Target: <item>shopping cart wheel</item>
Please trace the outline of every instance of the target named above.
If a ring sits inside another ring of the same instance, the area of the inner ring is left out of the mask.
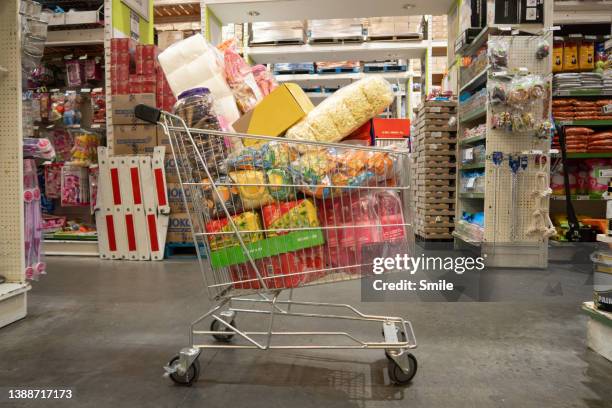
[[[402,369],[398,363],[391,359],[389,359],[388,366],[388,370],[391,381],[397,385],[404,385],[408,384],[412,380],[416,373],[418,367],[416,358],[411,353],[407,353],[406,355],[408,362],[408,366],[406,372]]]
[[[224,342],[226,343],[231,341],[234,336],[234,333],[229,331],[230,329],[217,320],[215,318],[211,323],[210,327],[210,331],[229,332],[228,334],[214,334],[212,335],[214,339],[220,342]],[[229,322],[229,324],[234,327],[237,327],[234,319]]]
[[[406,335],[403,330],[400,330],[398,333],[398,340],[402,342],[406,342]],[[390,349],[385,349],[385,355],[389,361],[394,361],[392,356],[390,355],[389,350]],[[384,329],[382,333],[383,338],[385,338],[384,333]]]
[[[189,367],[185,374],[181,375],[176,371],[169,374],[169,376],[174,383],[180,385],[190,386],[198,380],[200,373],[200,365],[199,360],[200,359],[196,358]],[[181,356],[177,355],[168,363],[168,367],[172,367],[177,364],[180,357]]]

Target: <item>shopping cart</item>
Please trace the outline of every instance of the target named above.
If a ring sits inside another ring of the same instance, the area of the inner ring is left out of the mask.
[[[389,361],[389,377],[394,384],[407,384],[417,371],[417,360],[408,350],[416,348],[416,340],[411,323],[400,317],[368,315],[347,304],[298,301],[293,299],[293,288],[358,279],[372,272],[372,258],[410,251],[404,215],[408,209],[402,197],[407,191],[406,150],[302,141],[193,128],[189,128],[181,117],[140,104],[135,111],[138,118],[161,126],[169,141],[191,226],[198,261],[209,296],[215,305],[191,324],[189,335],[190,346],[181,350],[163,369],[176,384],[190,385],[197,380],[200,372],[198,357],[203,349],[383,349]],[[279,318],[336,319],[351,325],[361,322],[382,324],[382,340],[366,341],[347,331],[279,331],[274,328]],[[237,314],[265,317],[263,329],[256,331],[241,330],[236,321]],[[216,343],[208,344],[202,340],[204,335],[212,337]],[[280,299],[281,291],[288,291],[288,299]],[[209,327],[202,327],[207,318],[213,319]],[[251,146],[240,150],[233,148],[238,144]]]

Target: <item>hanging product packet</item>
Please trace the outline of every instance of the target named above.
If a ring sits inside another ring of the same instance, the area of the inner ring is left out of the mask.
[[[252,67],[251,70],[254,76],[256,82],[263,96],[266,96],[279,86],[273,74],[263,65],[259,64]]]
[[[251,68],[237,51],[236,43],[236,39],[230,39],[219,45],[218,49],[223,53],[225,74],[227,82],[231,89],[238,105],[242,113],[245,113],[252,109],[263,99],[263,95],[256,81]]]

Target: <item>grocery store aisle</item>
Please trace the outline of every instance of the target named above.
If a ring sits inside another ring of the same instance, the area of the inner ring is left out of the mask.
[[[203,374],[192,388],[178,387],[162,376],[162,365],[187,342],[187,324],[209,305],[194,261],[177,261],[158,263],[105,262],[95,259],[49,258],[49,275],[35,283],[30,296],[30,312],[28,318],[0,330],[0,383],[3,388],[72,388],[74,396],[71,406],[86,407],[297,407],[484,407],[507,406],[604,407],[612,401],[612,364],[584,348],[585,318],[580,312],[578,300],[566,296],[556,303],[373,303],[357,305],[368,312],[405,315],[413,321],[420,347],[415,352],[419,362],[419,372],[409,387],[389,386],[384,353],[375,351],[294,351],[272,352],[224,351],[202,353]],[[361,296],[358,281],[314,287],[299,291],[300,298],[353,302]],[[376,338],[380,332],[379,327],[359,326],[357,330],[365,337]],[[307,323],[292,321],[285,325],[308,329]],[[238,324],[245,329],[254,323],[238,317]],[[17,406],[42,406],[40,401],[34,401]],[[587,285],[579,295],[586,299],[589,295]],[[324,327],[339,329],[333,321]]]

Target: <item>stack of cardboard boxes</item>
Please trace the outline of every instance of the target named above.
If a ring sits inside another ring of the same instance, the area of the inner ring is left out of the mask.
[[[134,114],[135,105],[142,104],[158,107],[165,110],[171,110],[175,100],[162,71],[157,64],[157,48],[153,45],[136,44],[133,40],[126,38],[113,38],[111,42],[111,76],[113,143],[113,151],[114,155],[131,154],[152,154],[154,147],[160,144],[157,126],[138,120]]]
[[[416,159],[411,171],[414,199],[416,211],[415,224],[415,234],[423,240],[452,239],[452,233],[454,229],[455,204],[456,160],[456,101],[425,101],[418,109],[415,134],[412,141],[413,155]]]
[[[432,21],[433,22],[432,27],[432,40],[447,40],[448,36],[447,20],[448,16],[446,15],[442,15],[438,16],[433,16]]]

